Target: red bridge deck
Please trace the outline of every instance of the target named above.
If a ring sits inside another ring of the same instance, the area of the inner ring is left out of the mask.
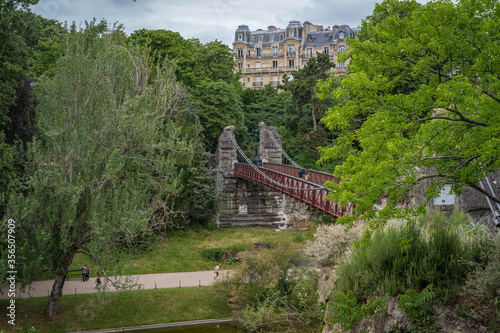
[[[265,163],[260,169],[265,175],[276,182],[275,183],[261,175],[250,164],[235,163],[234,168],[235,176],[260,184],[298,200],[307,204],[311,207],[315,208],[327,214],[337,218],[346,214],[351,214],[352,210],[352,205],[348,204],[344,210],[337,204],[325,199],[328,193],[327,189],[317,189],[319,184],[321,186],[327,181],[331,181],[340,182],[333,175],[312,170],[307,170],[310,177],[309,181],[297,177],[299,168],[278,164]],[[277,183],[284,185],[280,187]]]

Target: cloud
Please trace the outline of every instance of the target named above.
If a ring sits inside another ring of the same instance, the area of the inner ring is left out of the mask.
[[[104,18],[108,23],[118,22],[124,24],[126,33],[129,34],[138,29],[164,29],[178,32],[185,38],[197,38],[204,43],[218,39],[231,47],[234,37],[234,32],[240,24],[247,24],[251,30],[265,29],[270,25],[274,25],[280,28],[285,28],[290,20],[309,21],[318,25],[330,26],[337,24],[347,24],[351,26],[358,26],[365,17],[371,14],[375,5],[375,0],[339,0],[331,1],[309,0],[251,0],[135,0],[40,0],[39,4],[32,7],[33,11],[47,18],[70,23],[76,21],[77,25],[94,18],[99,20]]]

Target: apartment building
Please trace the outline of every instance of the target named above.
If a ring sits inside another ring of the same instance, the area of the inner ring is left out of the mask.
[[[351,28],[347,25],[335,25],[331,28],[313,24],[307,21],[302,24],[296,20],[292,20],[284,30],[270,25],[267,30],[259,29],[252,32],[247,25],[240,25],[235,32],[235,38],[233,44],[233,51],[237,65],[237,70],[242,72],[241,82],[244,88],[259,88],[269,84],[276,87],[281,81],[284,74],[291,76],[291,72],[304,67],[308,60],[320,53],[327,53],[337,66],[332,71],[340,75],[346,72],[346,63],[337,61],[337,55],[346,51],[346,38],[355,36],[360,28]]]

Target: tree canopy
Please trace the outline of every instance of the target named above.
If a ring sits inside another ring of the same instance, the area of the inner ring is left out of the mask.
[[[118,252],[139,246],[153,231],[166,229],[182,214],[174,210],[175,201],[182,190],[180,166],[189,165],[193,157],[197,136],[187,138],[183,132],[184,124],[190,122],[188,110],[184,104],[185,95],[172,70],[167,66],[150,66],[147,52],[123,45],[120,31],[113,30],[105,34],[99,33],[99,28],[90,23],[86,30],[79,32],[73,27],[68,37],[63,55],[57,62],[52,76],[43,76],[35,86],[39,101],[37,112],[37,125],[41,132],[25,154],[17,157],[25,166],[25,177],[19,180],[17,191],[11,195],[8,216],[17,222],[18,234],[16,238],[19,257],[23,257],[23,269],[19,269],[19,278],[28,283],[38,268],[46,268],[55,275],[55,282],[45,312],[51,317],[56,314],[66,275],[75,254],[80,251],[101,265]]]
[[[500,76],[500,5],[498,1],[482,0],[461,0],[456,3],[440,0],[421,5],[414,1],[387,0],[376,6],[371,20],[364,21],[360,33],[363,39],[350,39],[350,50],[342,56],[342,60],[350,59],[350,75],[344,79],[340,88],[332,90],[327,83],[321,86],[322,97],[331,95],[336,98],[347,98],[347,103],[330,108],[323,121],[328,128],[342,131],[335,148],[322,148],[322,161],[346,155],[347,161],[336,168],[335,175],[342,178],[340,185],[330,184],[330,197],[339,202],[350,201],[356,203],[356,213],[363,214],[367,220],[375,216],[372,206],[384,197],[389,204],[377,215],[383,219],[408,210],[402,204],[406,194],[423,181],[431,179],[433,184],[427,190],[428,198],[435,196],[445,184],[452,184],[452,191],[458,195],[466,185],[485,193],[477,184],[485,175],[500,168]]]

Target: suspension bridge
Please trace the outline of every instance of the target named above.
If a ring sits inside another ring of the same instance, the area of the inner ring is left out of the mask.
[[[328,189],[323,185],[327,182],[339,183],[339,179],[330,174],[308,169],[308,180],[299,177],[300,166],[288,156],[282,147],[280,135],[276,129],[261,122],[259,126],[259,143],[258,154],[263,164],[256,165],[246,156],[243,150],[238,144],[234,134],[236,129],[233,125],[226,127],[220,137],[217,151],[215,155],[219,191],[223,200],[227,206],[228,214],[222,219],[228,221],[232,225],[239,224],[261,225],[270,224],[281,227],[291,223],[295,214],[304,215],[306,211],[312,212],[311,208],[333,218],[352,213],[352,204],[348,203],[343,207],[327,199]],[[284,158],[290,165],[282,164]]]

